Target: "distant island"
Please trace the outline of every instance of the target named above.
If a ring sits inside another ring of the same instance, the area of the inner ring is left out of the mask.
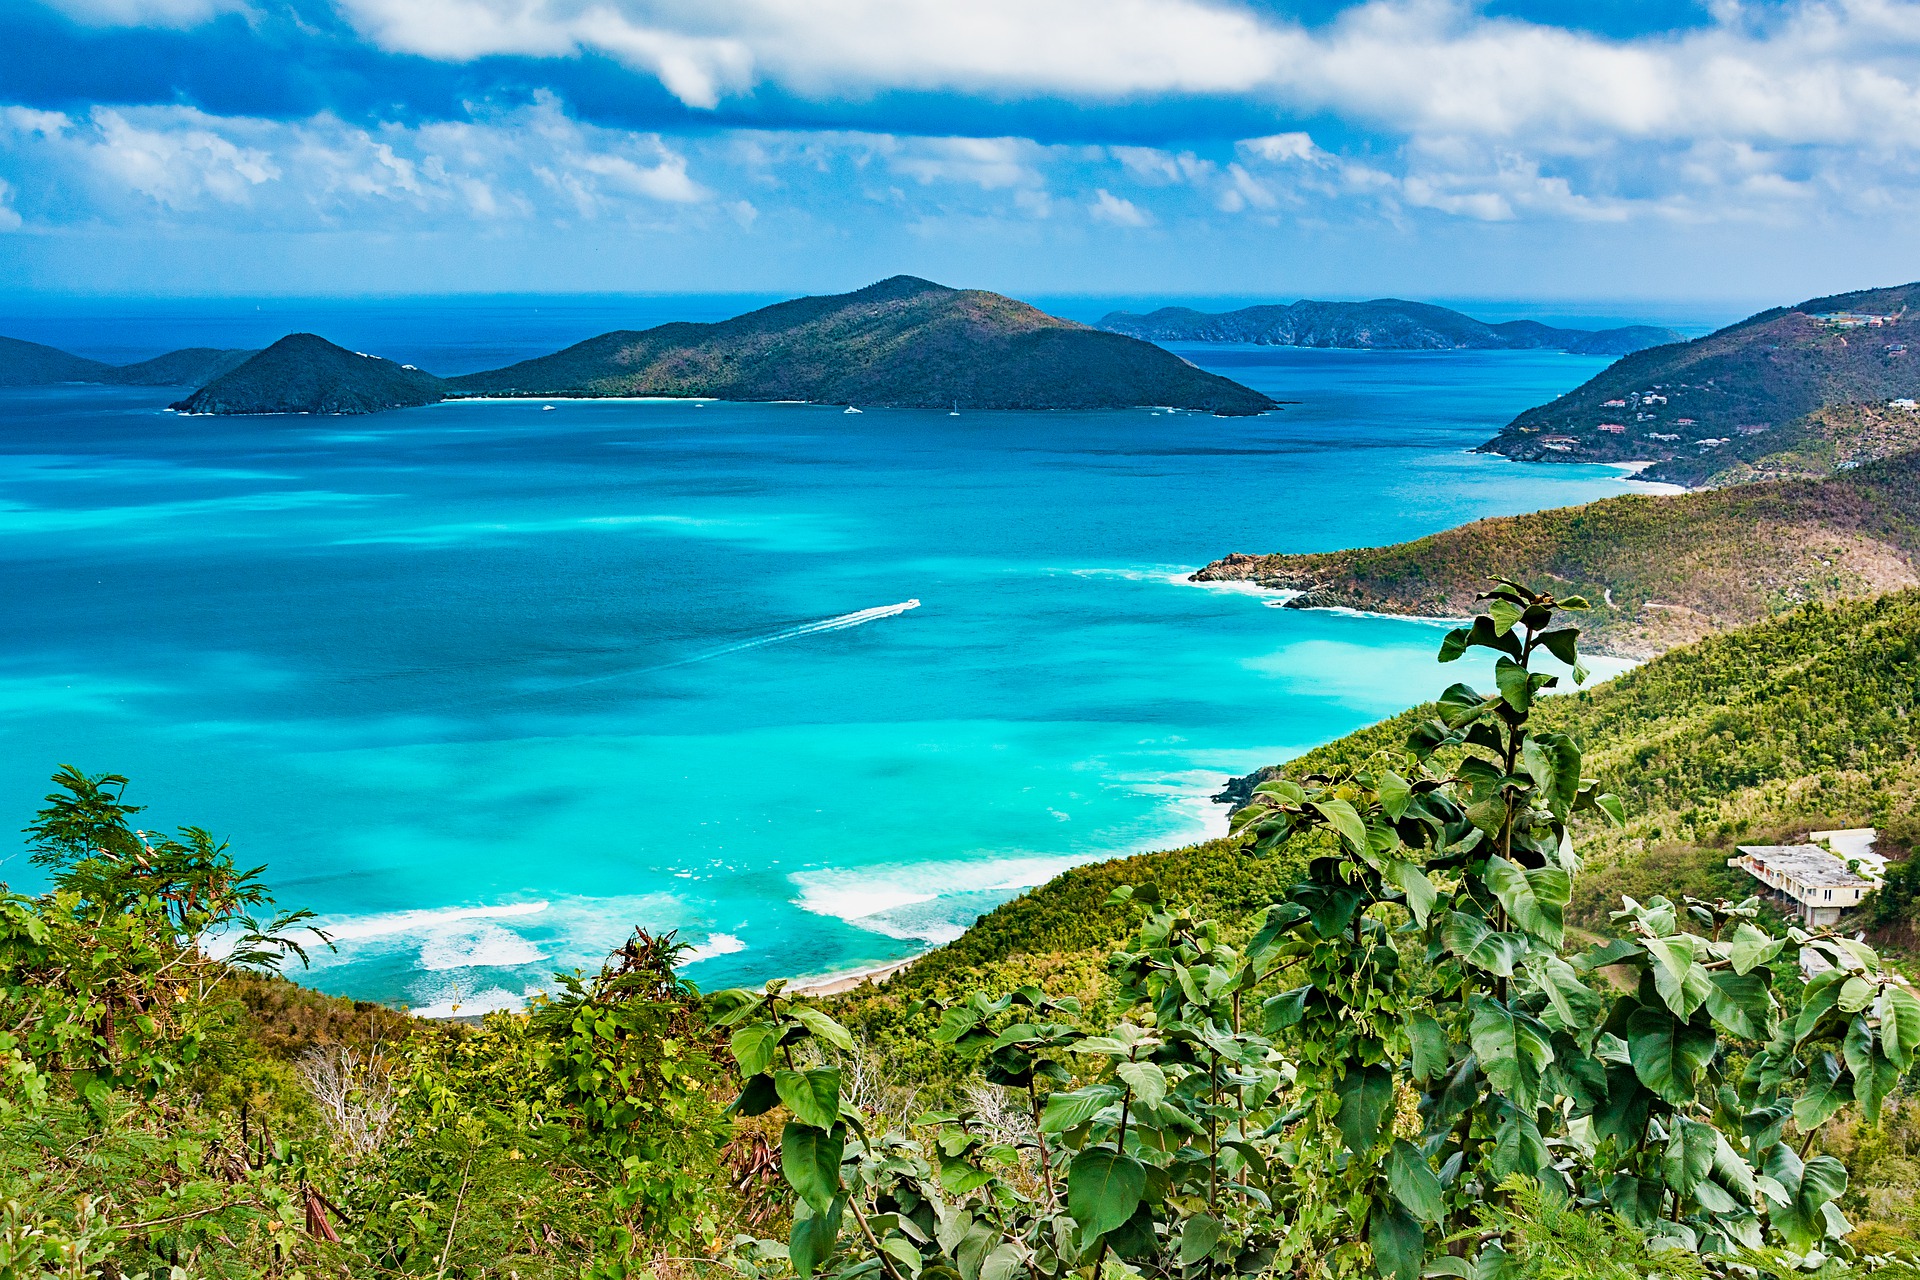
[[[1700,339],[1630,354],[1573,391],[1518,416],[1480,450],[1529,461],[1609,462],[1652,461],[1646,477],[1692,485],[1739,483],[1791,476],[1827,474],[1920,444],[1920,420],[1913,408],[1920,391],[1920,355],[1909,348],[1920,335],[1920,319],[1910,311],[1920,297],[1918,283],[1811,299],[1791,307],[1774,308]]]
[[[1637,658],[1649,657],[1712,634],[1747,625],[1807,601],[1861,598],[1920,585],[1920,451],[1911,451],[1822,480],[1775,481],[1672,496],[1624,495],[1579,506],[1479,521],[1398,545],[1307,554],[1229,555],[1191,575],[1199,582],[1244,581],[1293,594],[1286,604],[1295,608],[1341,607],[1370,612],[1435,617],[1469,617],[1495,573],[1553,585],[1556,593],[1587,595],[1595,608],[1579,618],[1583,648]]]
[[[997,293],[953,289],[914,277],[897,276],[852,293],[787,301],[716,324],[672,323],[641,331],[615,331],[510,367],[442,380],[416,368],[345,350],[313,334],[291,335],[224,373],[172,407],[185,412],[222,414],[363,413],[473,397],[557,398],[676,397],[747,401],[784,401],[951,410],[1082,409],[1164,406],[1230,415],[1256,414],[1277,407],[1276,400],[1206,371],[1150,343],[1060,319]]]
[[[289,334],[170,407],[179,412],[202,414],[362,414],[435,403],[447,397],[448,384],[430,373],[380,357],[349,351],[314,334]]]
[[[1545,349],[1580,354],[1617,356],[1683,340],[1678,331],[1650,326],[1633,326],[1596,331],[1560,328],[1526,320],[1489,324],[1445,307],[1395,299],[1360,302],[1301,301],[1288,305],[1261,305],[1218,314],[1171,306],[1143,315],[1112,312],[1097,322],[1100,329],[1156,342],[1212,342],[1335,349],[1431,351]]]
[[[197,386],[222,375],[255,355],[254,351],[189,347],[130,365],[117,366],[74,355],[46,345],[0,336],[0,387],[42,386],[75,383],[140,386]]]

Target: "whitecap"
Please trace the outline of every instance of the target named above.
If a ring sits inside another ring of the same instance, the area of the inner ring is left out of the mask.
[[[687,951],[681,961],[682,967],[717,957],[737,953],[747,949],[747,944],[737,936],[725,933],[710,934],[705,942],[694,946]]]
[[[420,949],[418,963],[420,970],[435,971],[462,968],[510,968],[546,959],[546,953],[521,935],[491,923],[480,922],[468,927],[436,931]]]

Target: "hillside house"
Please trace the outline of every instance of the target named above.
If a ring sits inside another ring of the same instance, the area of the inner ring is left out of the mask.
[[[1628,402],[1624,399],[1611,399],[1603,402],[1603,407],[1614,408],[1625,408]]]
[[[1738,846],[1737,856],[1728,860],[1727,866],[1743,870],[1765,886],[1766,896],[1815,927],[1837,924],[1843,912],[1855,908],[1878,883],[1849,868],[1848,864],[1832,852],[1815,844]]]
[[[1913,398],[1896,398],[1888,402],[1889,407],[1902,409],[1910,412],[1920,410],[1920,402]]]
[[[1678,434],[1654,432],[1649,432],[1649,439],[1670,442],[1677,441],[1681,438]]]
[[[1689,417],[1681,417],[1676,420],[1676,424],[1682,426],[1690,426],[1697,425],[1697,421]]]
[[[1601,432],[1619,435],[1624,433],[1626,429],[1624,425],[1619,423],[1602,423],[1598,425],[1597,430]]]

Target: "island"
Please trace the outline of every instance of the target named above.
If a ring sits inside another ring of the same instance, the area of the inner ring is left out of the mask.
[[[671,323],[644,330],[611,332],[509,367],[442,379],[410,366],[347,350],[311,334],[289,335],[172,406],[181,412],[220,414],[367,413],[463,398],[681,398],[947,410],[1177,408],[1228,416],[1253,415],[1279,407],[1279,401],[1206,370],[1148,342],[1051,316],[1028,304],[987,291],[954,289],[915,277],[896,276],[852,293],[789,300],[718,323]]]
[[[190,414],[362,414],[435,403],[445,398],[448,384],[431,374],[378,356],[346,350],[314,334],[290,334],[169,408]]]
[[[1219,314],[1169,306],[1141,316],[1120,310],[1099,320],[1098,328],[1156,342],[1208,342],[1337,349],[1442,351],[1545,349],[1580,354],[1616,356],[1682,340],[1682,335],[1669,329],[1640,325],[1596,331],[1555,327],[1528,320],[1486,323],[1449,308],[1397,299],[1380,299],[1363,302],[1300,301],[1286,305],[1259,305]]]
[[[859,406],[971,410],[1082,409],[1163,406],[1233,415],[1255,414],[1277,407],[1274,399],[1203,370],[1150,343],[1051,316],[1025,303],[987,291],[955,289],[903,274],[847,294],[795,299],[714,324],[678,323],[601,335],[549,356],[448,380],[454,394],[469,396],[669,396],[751,401],[793,400]]]
[[[183,349],[130,365],[118,366],[82,357],[42,344],[0,336],[0,387],[44,386],[72,383],[142,386],[198,386],[229,371],[253,355],[254,351],[205,348]]]
[[[1656,347],[1626,356],[1571,392],[1519,415],[1480,450],[1530,462],[1652,462],[1646,477],[1697,485],[1818,474],[1883,457],[1920,442],[1920,423],[1912,411],[1920,389],[1920,357],[1910,350],[1920,324],[1909,309],[1920,299],[1920,283],[1822,297],[1766,311],[1694,341]]]

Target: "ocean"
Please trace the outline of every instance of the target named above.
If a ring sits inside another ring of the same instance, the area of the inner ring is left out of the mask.
[[[1487,515],[1565,505],[1628,491],[1609,468],[1528,466],[1466,452],[1515,414],[1589,378],[1605,361],[1547,353],[1404,354],[1186,347],[1179,354],[1293,404],[1251,420],[1159,411],[971,414],[678,402],[459,403],[355,419],[182,417],[163,410],[178,390],[69,387],[0,390],[0,825],[23,827],[59,763],[126,774],[151,826],[201,825],[230,840],[242,865],[264,864],[283,905],[316,909],[337,941],[304,979],[326,990],[440,1013],[512,1006],[549,984],[554,970],[593,965],[634,926],[675,931],[693,947],[685,973],[706,988],[877,966],[951,939],[994,904],[1079,862],[1221,834],[1226,810],[1208,800],[1228,776],[1282,759],[1433,694],[1463,673],[1433,662],[1441,628],[1430,622],[1281,609],[1259,592],[1186,583],[1190,570],[1229,551],[1316,550],[1400,540]],[[606,329],[734,314],[742,299],[448,300],[406,304],[109,304],[0,308],[0,332],[125,361],[184,345],[255,345],[299,327],[447,374],[518,359]],[[41,883],[21,852],[0,865],[19,890]]]

